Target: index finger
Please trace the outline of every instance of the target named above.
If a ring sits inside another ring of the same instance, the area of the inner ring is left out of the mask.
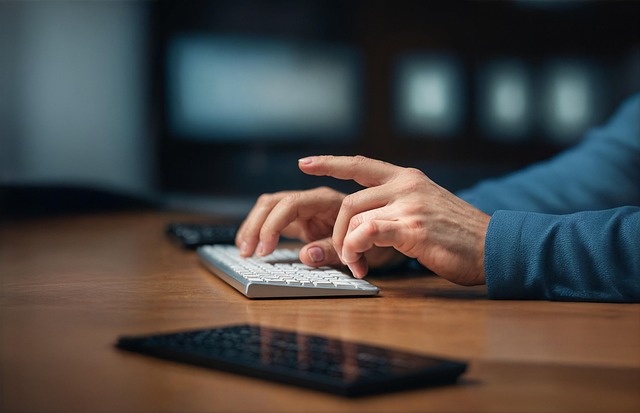
[[[327,156],[313,156],[300,159],[299,164],[300,169],[306,174],[318,176],[330,176],[338,179],[349,180],[353,180],[366,187],[378,186],[388,182],[396,176],[403,168],[389,163],[361,156]]]

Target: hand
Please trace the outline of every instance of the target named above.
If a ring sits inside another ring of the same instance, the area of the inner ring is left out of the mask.
[[[276,248],[280,235],[292,238],[296,238],[306,242],[317,240],[331,236],[336,217],[345,194],[326,187],[322,187],[306,191],[288,192],[289,191],[261,195],[241,226],[236,237],[236,243],[242,256],[250,256],[256,253],[261,256],[272,253]]]
[[[299,166],[304,172],[313,175],[354,180],[367,188],[344,197],[334,224],[332,238],[334,246],[342,262],[348,265],[354,275],[360,278],[364,277],[368,269],[367,257],[363,254],[375,247],[392,247],[406,256],[413,257],[440,276],[462,285],[484,284],[484,250],[485,238],[490,216],[477,209],[433,182],[419,170],[399,167],[391,164],[359,156],[352,157],[317,156],[300,159]]]
[[[275,251],[280,235],[301,240],[308,243],[300,249],[300,258],[303,263],[312,266],[335,265],[341,263],[330,237],[345,194],[325,187],[304,191],[289,191],[261,195],[239,229],[235,242],[242,256],[248,257],[255,253],[260,256],[267,255]],[[384,265],[402,259],[401,255],[391,248],[373,248],[366,253],[368,263],[374,267]]]

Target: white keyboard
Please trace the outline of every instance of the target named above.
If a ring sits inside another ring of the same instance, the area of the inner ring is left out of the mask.
[[[213,273],[249,298],[317,297],[342,296],[373,296],[378,294],[379,288],[364,280],[356,279],[351,275],[331,267],[311,267],[299,262],[297,249],[279,249],[269,256],[244,258],[240,256],[237,247],[228,245],[200,246],[197,251],[202,262]]]

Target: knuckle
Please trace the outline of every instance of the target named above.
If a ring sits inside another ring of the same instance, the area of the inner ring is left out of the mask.
[[[412,191],[419,190],[417,189],[422,188],[426,180],[426,175],[421,171],[417,169],[413,168],[408,168],[403,171],[401,179],[401,184],[405,190]]]
[[[357,155],[353,157],[353,162],[352,169],[359,169],[362,165],[367,163],[368,161],[369,163],[369,158],[366,157],[361,155]]]
[[[308,191],[312,193],[319,195],[323,197],[332,196],[335,191],[335,190],[332,189],[326,186],[321,186]]]
[[[361,215],[355,215],[350,219],[348,228],[349,232],[354,230],[363,224],[364,224],[364,221]]]
[[[425,179],[426,175],[421,171],[419,169],[413,168],[408,168],[403,171],[403,178],[408,181],[417,182],[421,182]]]
[[[352,194],[345,196],[342,202],[342,206],[345,211],[348,212],[354,209],[356,204],[356,197]]]
[[[280,201],[281,204],[286,207],[292,207],[296,205],[299,201],[301,197],[301,194],[297,192],[291,192],[293,193],[289,193],[283,197]]]
[[[354,161],[354,162],[359,163],[366,162],[366,161],[368,158],[362,155],[356,155],[353,157]]]
[[[422,178],[425,176],[423,172],[420,170],[416,168],[410,168],[412,167],[408,168],[405,168],[405,173],[410,177],[418,178]]]
[[[269,241],[279,236],[279,233],[273,229],[266,226],[263,226],[260,230],[259,235],[260,240],[265,240]]]
[[[368,221],[362,224],[362,231],[365,236],[369,238],[374,237],[379,234],[379,228],[375,221]]]
[[[275,194],[269,193],[264,193],[259,196],[257,200],[257,204],[262,205],[270,205],[274,203],[275,201]]]

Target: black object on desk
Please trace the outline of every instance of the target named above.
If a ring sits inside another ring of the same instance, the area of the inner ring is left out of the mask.
[[[306,334],[255,325],[232,326],[155,335],[121,337],[115,345],[122,349],[175,361],[233,372],[347,396],[357,396],[454,382],[466,369],[466,363],[315,335]]]
[[[217,224],[195,223],[187,223],[179,222],[167,224],[166,231],[168,236],[176,241],[184,247],[190,249],[195,249],[200,246],[204,245],[227,244],[233,244],[240,224]]]
[[[120,211],[149,210],[154,210],[160,207],[159,203],[153,198],[100,188],[96,188],[70,184],[66,185],[42,184],[0,184],[0,218],[32,218],[78,214],[83,213],[96,213]]]

